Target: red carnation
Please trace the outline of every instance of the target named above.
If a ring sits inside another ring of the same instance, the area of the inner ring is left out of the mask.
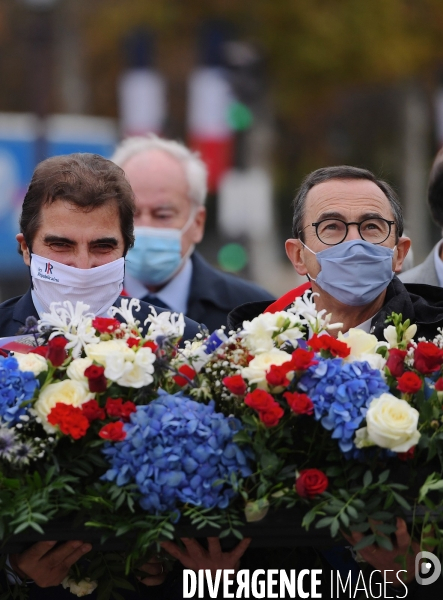
[[[126,343],[129,348],[137,347],[138,346],[140,342],[140,338],[131,337],[126,340]]]
[[[329,484],[327,476],[321,471],[317,469],[306,469],[301,471],[298,478],[296,479],[295,488],[298,494],[302,497],[311,499],[327,490]]]
[[[92,326],[100,333],[104,334],[107,333],[112,333],[116,331],[116,330],[120,328],[121,324],[117,319],[113,318],[95,317],[92,322]]]
[[[293,370],[291,362],[287,362],[281,365],[271,365],[270,369],[266,374],[266,379],[268,383],[272,386],[286,386],[290,383],[286,376],[289,371]]]
[[[105,408],[109,417],[113,417],[122,418],[126,421],[129,420],[130,414],[136,411],[136,407],[134,403],[130,401],[123,402],[122,398],[113,399],[109,397],[106,402]]]
[[[314,406],[312,401],[306,394],[286,392],[283,395],[291,409],[295,414],[303,414],[312,415],[314,411]]]
[[[105,418],[106,414],[103,408],[101,408],[96,400],[92,399],[82,405],[81,408],[83,415],[87,418],[89,422],[99,419],[101,420]]]
[[[196,375],[196,371],[190,366],[185,364],[181,366],[178,370],[178,372],[185,376],[176,375],[172,378],[179,386],[183,387],[189,383],[189,380],[193,380]]]
[[[308,344],[315,352],[319,352],[322,350],[329,352],[333,357],[339,357],[344,358],[350,355],[350,349],[347,344],[336,339],[329,335],[323,335],[319,336],[315,334],[308,340]]]
[[[132,413],[136,412],[136,406],[133,402],[129,401],[127,401],[122,404],[121,411],[121,416],[125,422],[129,421],[129,418]]]
[[[236,375],[232,376],[223,378],[222,383],[232,394],[241,396],[246,392],[247,388],[246,382],[244,380],[241,375]]]
[[[106,391],[107,387],[107,380],[104,374],[105,370],[103,366],[91,365],[85,369],[84,374],[88,381],[89,390],[94,393],[100,393]]]
[[[143,347],[147,347],[149,348],[155,353],[158,348],[158,346],[155,342],[151,341],[146,341],[143,345]]]
[[[275,401],[272,395],[265,391],[260,389],[255,389],[255,390],[247,394],[244,400],[244,403],[255,410],[260,411],[265,411],[271,408],[275,403]]]
[[[56,337],[49,341],[48,344],[46,358],[52,363],[55,368],[61,366],[67,357],[67,353],[65,347],[69,341],[65,338],[60,336],[61,337]]]
[[[398,378],[403,374],[405,369],[404,360],[407,354],[407,351],[394,348],[389,350],[389,356],[387,360],[386,365],[390,372],[393,377]]]
[[[315,355],[313,351],[304,350],[298,347],[292,354],[291,362],[294,370],[296,371],[300,371],[308,369],[309,367],[318,363],[318,361],[313,359]]]
[[[280,405],[276,402],[264,411],[259,411],[259,418],[262,423],[267,427],[272,427],[277,425],[284,414],[284,411]]]
[[[439,369],[443,363],[443,351],[431,342],[419,342],[415,350],[414,357],[414,367],[423,374],[429,374]]]
[[[411,372],[405,372],[397,381],[397,389],[404,393],[414,393],[418,392],[421,388],[423,383],[421,378],[415,373]]]
[[[89,427],[89,422],[80,408],[58,402],[51,410],[48,416],[48,422],[54,426],[58,425],[61,431],[66,435],[70,435],[75,439],[79,439],[85,435],[87,430]]]
[[[125,439],[127,433],[123,429],[124,423],[120,421],[114,423],[110,423],[102,427],[99,433],[100,437],[106,440],[115,441],[121,441]]]

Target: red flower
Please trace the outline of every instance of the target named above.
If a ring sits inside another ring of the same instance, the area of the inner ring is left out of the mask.
[[[312,415],[314,411],[314,406],[312,401],[306,394],[302,394],[295,392],[293,393],[289,392],[285,392],[283,395],[291,409],[294,413],[299,414],[303,414]]]
[[[246,382],[244,380],[240,375],[236,375],[232,376],[223,378],[222,383],[232,394],[241,396],[246,392],[247,388]]]
[[[155,342],[151,341],[146,341],[143,345],[142,347],[146,347],[150,348],[154,354],[158,348],[158,346]]]
[[[92,326],[100,333],[111,333],[115,331],[120,328],[121,324],[117,319],[111,318],[95,317],[92,322]]]
[[[404,363],[404,359],[407,355],[407,351],[394,348],[389,350],[389,356],[387,360],[386,365],[390,372],[393,377],[398,378],[404,373],[405,368]]]
[[[81,405],[82,414],[87,418],[89,422],[99,419],[103,419],[107,416],[103,408],[101,408],[95,399],[93,399]]]
[[[178,375],[173,376],[172,378],[178,385],[182,387],[186,386],[190,382],[187,380],[193,380],[196,375],[196,371],[190,366],[185,364],[181,366],[177,371],[186,377]]]
[[[29,351],[31,352],[29,353],[34,353],[39,355],[45,358],[47,357],[48,348],[45,344],[45,346],[38,346]]]
[[[344,358],[350,355],[350,349],[347,344],[336,339],[331,336],[327,335],[323,335],[319,336],[315,334],[308,340],[308,344],[315,352],[319,352],[322,350],[328,351],[333,357],[339,357]]]
[[[312,498],[324,492],[328,487],[329,482],[327,476],[321,471],[317,469],[306,469],[301,471],[296,481],[295,486],[297,492],[301,497],[308,498]]]
[[[280,405],[275,401],[274,404],[265,411],[259,411],[259,418],[263,424],[267,427],[272,427],[277,425],[284,414],[284,411]]]
[[[123,402],[122,398],[113,399],[109,397],[106,402],[105,408],[109,417],[113,417],[122,418],[128,422],[130,414],[136,411],[136,407],[134,403],[130,401]]]
[[[131,337],[127,339],[126,343],[129,348],[132,348],[139,345],[140,340],[139,338]]]
[[[423,374],[429,374],[439,369],[443,363],[443,351],[431,342],[419,342],[415,350],[414,357],[414,367]]]
[[[121,415],[121,416],[125,422],[129,421],[130,414],[137,411],[136,410],[136,406],[133,402],[129,401],[127,401],[122,404]]]
[[[99,436],[104,439],[112,441],[121,441],[125,439],[127,433],[123,429],[124,423],[120,421],[114,423],[110,423],[102,427],[99,433]]]
[[[441,377],[436,381],[435,386],[435,390],[439,391],[443,391],[443,378]]]
[[[297,348],[292,354],[291,362],[294,370],[299,371],[308,369],[312,365],[318,364],[318,360],[314,360],[314,352]]]
[[[403,461],[407,461],[413,458],[415,453],[416,446],[414,446],[409,449],[409,450],[405,452],[401,452],[397,453],[397,457],[401,460]]]
[[[79,439],[85,435],[87,430],[89,427],[89,421],[83,414],[81,408],[75,407],[58,402],[51,410],[48,416],[48,422],[55,426],[59,426],[60,430],[66,435],[70,435],[75,439]]]
[[[293,370],[291,362],[287,362],[281,365],[271,365],[270,370],[266,374],[266,379],[268,383],[272,386],[285,386],[289,384],[289,381],[286,376],[289,371]]]
[[[414,393],[420,390],[422,386],[422,380],[416,373],[410,372],[405,372],[397,381],[397,389],[404,393]]]
[[[46,358],[56,367],[61,366],[67,357],[67,353],[65,347],[68,342],[67,338],[61,337],[56,337],[48,342],[48,349]]]
[[[84,373],[85,377],[87,377],[88,381],[89,390],[94,393],[100,393],[106,391],[107,387],[107,380],[104,374],[105,370],[103,366],[93,365],[87,367]]]
[[[244,400],[244,403],[255,410],[260,411],[265,411],[271,408],[276,403],[272,395],[265,391],[260,389],[255,389],[254,391],[247,394]]]

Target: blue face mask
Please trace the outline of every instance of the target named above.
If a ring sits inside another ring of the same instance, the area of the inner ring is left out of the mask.
[[[321,288],[341,303],[351,306],[362,306],[368,304],[377,298],[386,288],[394,276],[392,265],[394,249],[383,246],[372,244],[363,240],[353,240],[341,243],[316,253],[303,244],[308,250],[315,254],[321,269],[316,279],[310,278]]]
[[[126,259],[126,271],[133,277],[147,286],[154,286],[163,284],[170,280],[179,270],[193,250],[193,245],[185,256],[181,257],[181,240],[182,234],[192,222],[191,218],[182,229],[147,227],[134,227],[135,239],[134,246],[128,251]]]

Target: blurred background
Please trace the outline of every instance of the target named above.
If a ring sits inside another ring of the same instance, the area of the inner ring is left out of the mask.
[[[0,301],[24,292],[28,286],[28,274],[17,251],[15,237],[22,199],[36,163],[49,156],[79,151],[97,152],[109,158],[118,140],[125,136],[150,132],[181,140],[200,152],[210,169],[207,234],[200,250],[212,264],[253,280],[279,295],[299,282],[284,253],[284,242],[291,232],[291,200],[304,174],[323,165],[348,164],[369,168],[396,187],[404,207],[408,234],[412,238],[415,264],[424,259],[441,234],[428,216],[426,201],[427,178],[433,157],[443,142],[443,1],[431,0],[215,0],[0,0]]]

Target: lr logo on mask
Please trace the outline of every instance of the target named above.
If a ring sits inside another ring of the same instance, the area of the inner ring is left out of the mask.
[[[434,583],[441,576],[441,564],[437,556],[429,552],[423,551],[417,554],[415,561],[416,581],[421,585],[429,585]]]

